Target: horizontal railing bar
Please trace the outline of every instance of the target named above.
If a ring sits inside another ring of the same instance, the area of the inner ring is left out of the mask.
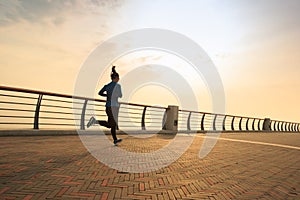
[[[32,123],[20,122],[0,122],[0,124],[6,124],[6,125],[10,124],[23,125],[32,125]]]
[[[140,104],[132,103],[118,102],[122,105],[126,105],[135,106],[143,107],[152,108],[167,109],[168,108],[157,106],[153,106]]]
[[[3,117],[8,118],[33,118],[33,116],[19,116],[5,115],[0,115],[0,117],[1,117],[5,118]]]
[[[137,108],[127,107],[121,106],[120,109],[124,109],[125,108],[129,110],[136,110],[143,111],[143,108]]]
[[[43,98],[43,102],[44,100],[48,101],[51,101],[65,103],[69,103],[80,104],[84,104],[80,102],[77,102],[68,101],[56,99]]]
[[[62,106],[50,105],[46,104],[42,104],[42,107],[46,107],[59,108],[73,109],[78,109],[79,110],[80,109],[81,111],[81,108],[77,108]]]
[[[141,117],[129,117],[132,119],[141,119]],[[118,115],[120,116],[118,117],[122,117],[126,118],[127,116]]]
[[[138,123],[140,124],[141,122],[140,121],[126,120],[117,120],[120,122],[125,122]]]
[[[163,118],[145,118],[146,120],[159,121],[161,122]]]
[[[42,113],[50,113],[63,114],[68,114],[81,115],[80,113],[74,113],[64,112],[52,111],[46,110],[40,111]]]
[[[134,121],[130,120],[132,121],[128,120],[130,121],[119,120],[119,122],[130,122],[141,123],[141,121]],[[145,121],[145,123],[160,123],[161,125],[161,122],[153,121]]]
[[[187,113],[183,112],[178,112],[179,115],[189,115],[191,113],[189,112],[185,112]]]
[[[148,121],[149,120],[154,121],[158,121],[162,122],[163,118],[156,118],[152,117],[154,118],[146,118],[144,119]]]
[[[225,116],[229,117],[242,118],[246,118],[253,119],[264,120],[261,118],[248,117],[244,116],[239,116],[224,114],[211,113],[207,112],[192,111],[188,110],[178,110],[182,112],[187,112],[196,113],[210,115],[214,116],[216,115],[225,117]]]
[[[103,114],[96,114],[98,115],[90,114],[86,114],[86,116],[90,116],[99,117],[107,117],[107,115]]]
[[[20,109],[6,108],[0,108],[0,110],[13,111],[18,111],[31,112],[36,112],[33,110],[24,109]]]
[[[55,119],[66,120],[74,120],[74,118],[67,118],[53,117],[38,117],[41,119],[53,119],[57,120]]]
[[[104,107],[107,105],[105,103],[107,102],[98,102],[91,100],[89,100],[87,104],[90,106],[94,106],[95,107],[99,106]],[[81,103],[84,104],[84,103],[85,102]]]
[[[133,114],[136,115],[142,115],[142,113],[129,112],[119,111],[119,113]]]
[[[34,90],[29,89],[19,88],[4,86],[0,86],[0,90],[11,91],[27,93],[40,94],[52,96],[59,97],[68,98],[73,99],[71,98],[77,99],[88,100],[92,100],[101,102],[105,102],[105,100],[96,99],[92,98],[83,97],[79,96],[74,96],[65,94],[61,94],[57,93],[49,92]]]
[[[105,110],[95,109],[85,109],[88,111],[94,111],[101,112],[105,112]],[[77,109],[81,109],[83,108],[79,108]]]
[[[181,112],[194,113],[202,114],[215,115],[214,113],[204,112],[197,111],[183,110],[180,109],[177,111]]]
[[[120,110],[130,110],[136,112],[143,112],[144,108],[140,109],[136,109],[131,107],[127,107],[121,106],[120,107],[119,106]]]
[[[159,114],[149,113],[145,113],[145,116],[160,116],[164,114],[164,113]]]
[[[28,103],[18,102],[14,102],[0,101],[0,103],[8,104],[19,105],[27,105],[34,106],[37,104]]]
[[[50,126],[55,125],[71,126],[75,126],[75,124],[71,124],[61,123],[39,123],[39,125],[52,125]]]
[[[132,126],[124,125],[119,128],[140,128],[142,127],[138,125],[136,126]]]
[[[12,95],[0,94],[0,96],[12,97],[17,98],[31,99],[35,100],[38,99],[34,97],[22,96]]]
[[[297,122],[290,122],[282,121],[274,120],[270,120],[274,122],[285,123],[293,123],[300,124]]]
[[[164,109],[158,110],[151,110],[147,109],[147,112],[165,112],[165,110]]]
[[[33,103],[27,103],[19,102],[5,101],[0,101],[0,103],[12,104],[17,105],[21,105],[34,106],[37,104]]]

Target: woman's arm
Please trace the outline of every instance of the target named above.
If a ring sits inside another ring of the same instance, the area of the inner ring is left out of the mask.
[[[106,85],[97,93],[101,96],[107,97],[107,93],[103,93],[106,91]]]
[[[117,92],[119,93],[117,93],[119,98],[122,98],[122,94],[121,85],[119,84],[117,84],[118,88],[117,89],[119,90]]]

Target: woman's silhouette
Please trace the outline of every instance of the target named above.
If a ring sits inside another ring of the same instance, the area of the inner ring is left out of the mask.
[[[102,126],[104,126],[111,129],[111,134],[113,138],[115,146],[116,145],[123,140],[121,139],[117,139],[116,132],[118,119],[119,107],[118,98],[122,98],[122,93],[120,84],[118,84],[119,79],[119,75],[116,71],[114,66],[112,67],[111,78],[111,82],[103,87],[99,92],[98,94],[101,96],[107,97],[106,106],[106,113],[108,117],[108,121],[97,120],[93,117],[91,117],[87,125],[88,129],[91,125],[96,124],[98,124]]]

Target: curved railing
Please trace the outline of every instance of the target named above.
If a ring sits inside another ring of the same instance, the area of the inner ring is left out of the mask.
[[[242,116],[237,116],[231,115],[202,112],[193,111],[185,110],[179,110],[179,113],[182,117],[181,123],[181,127],[185,127],[187,131],[188,130],[199,130],[204,131],[208,130],[219,131],[265,131],[264,123],[266,119],[262,118],[258,118]],[[300,132],[300,124],[298,123],[281,121],[277,120],[271,120],[268,128],[269,131],[288,132]]]
[[[95,115],[98,119],[106,119],[105,108],[105,100],[82,97],[56,93],[18,88],[0,86],[0,128],[6,128],[10,126],[17,126],[34,129],[64,127],[75,128],[77,124],[82,130],[86,129],[86,124],[90,117]],[[296,123],[274,120],[270,120],[266,127],[266,119],[213,113],[184,110],[179,110],[178,129],[186,131],[261,131],[300,132],[300,124]],[[121,130],[163,130],[166,119],[166,112],[168,108],[163,107],[121,102],[119,116],[119,126]]]
[[[7,127],[19,125],[31,128],[38,129],[42,126],[47,128],[66,127],[75,128],[77,118],[80,122],[80,129],[84,130],[90,117],[96,115],[97,118],[105,120],[106,119],[105,108],[105,100],[82,97],[56,93],[18,88],[0,86],[0,125]],[[127,129],[139,129],[143,130],[156,129],[162,129],[163,124],[162,123],[166,108],[157,106],[144,105],[120,102],[119,123],[119,127]]]
[[[270,123],[268,124],[268,128],[264,127],[264,123],[266,119],[242,116],[238,116],[221,114],[210,113],[193,111],[183,110],[179,110],[179,114],[187,116],[185,120],[181,122],[186,124],[186,130],[192,130],[192,126],[198,130],[205,131],[209,129],[215,131],[266,131],[264,130],[283,132],[300,132],[300,123],[289,122],[276,120],[270,120]],[[195,119],[193,119],[193,115]]]

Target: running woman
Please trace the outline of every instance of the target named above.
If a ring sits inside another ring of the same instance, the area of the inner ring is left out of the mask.
[[[119,107],[118,98],[122,97],[121,85],[119,84],[118,83],[119,79],[119,75],[116,71],[114,66],[112,67],[111,78],[111,82],[103,87],[99,92],[98,94],[107,98],[106,103],[106,113],[108,117],[108,121],[98,120],[95,119],[95,117],[91,117],[87,125],[88,128],[94,124],[98,124],[107,128],[111,128],[111,134],[115,145],[123,140],[121,139],[117,139],[116,132],[118,120]]]

